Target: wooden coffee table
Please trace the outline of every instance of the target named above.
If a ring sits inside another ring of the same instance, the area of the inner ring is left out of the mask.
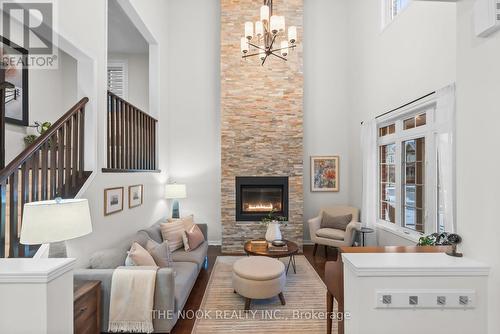
[[[252,244],[252,241],[263,241],[261,240],[250,240],[245,243],[244,248],[247,255],[261,256],[265,256],[278,259],[282,258],[289,257],[289,261],[286,270],[287,275],[289,268],[291,264],[295,274],[296,272],[295,254],[298,254],[299,248],[297,244],[291,241],[285,240],[287,244],[287,251],[269,251],[267,245],[268,244],[262,245],[258,245]]]

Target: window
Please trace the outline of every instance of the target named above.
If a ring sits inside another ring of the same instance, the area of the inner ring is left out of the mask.
[[[113,60],[108,62],[107,72],[107,76],[108,90],[120,97],[126,100],[128,93],[128,67],[126,61],[117,61]]]
[[[397,16],[403,11],[407,8],[411,0],[382,0],[383,2],[382,7],[383,5],[383,28],[393,21],[396,16]]]
[[[378,124],[379,174],[379,221],[402,229],[408,233],[432,233],[440,230],[440,214],[439,193],[437,175],[437,153],[433,146],[434,141],[433,121],[435,103],[431,103],[426,107],[421,107],[417,110],[407,110],[399,115],[391,115],[389,119]]]

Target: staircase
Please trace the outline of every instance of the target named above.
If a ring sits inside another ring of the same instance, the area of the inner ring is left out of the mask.
[[[23,209],[24,204],[29,202],[53,199],[57,197],[68,198],[74,198],[92,172],[84,171],[85,133],[85,108],[88,98],[83,98],[68,111],[31,145],[4,167],[5,130],[4,107],[5,89],[8,85],[2,84],[0,88],[0,126],[1,136],[0,182],[0,257],[32,257],[39,246],[28,246],[19,244]]]

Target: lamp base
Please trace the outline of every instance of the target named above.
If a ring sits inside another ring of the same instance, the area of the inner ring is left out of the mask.
[[[172,206],[172,218],[176,219],[180,218],[179,207],[179,202],[176,200],[174,200]]]
[[[65,240],[64,241],[58,242],[47,244],[42,244],[38,250],[33,257],[35,259],[58,258],[67,258],[67,252]]]

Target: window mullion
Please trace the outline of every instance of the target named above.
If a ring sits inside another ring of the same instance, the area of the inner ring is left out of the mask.
[[[403,204],[402,197],[402,141],[400,136],[400,132],[402,124],[400,120],[396,123],[397,131],[396,129],[397,138],[395,142],[396,144],[396,215],[395,213],[396,220],[395,225],[402,227],[402,202]]]

